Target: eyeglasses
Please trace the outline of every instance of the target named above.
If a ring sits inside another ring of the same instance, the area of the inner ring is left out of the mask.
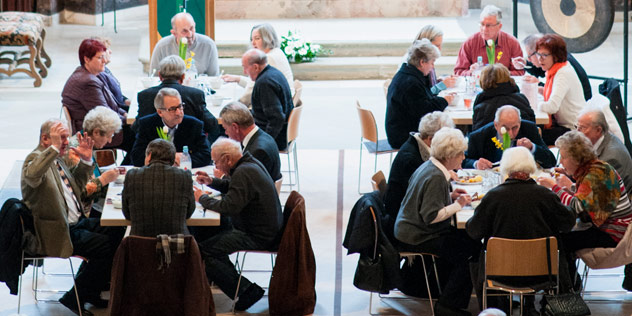
[[[165,110],[171,113],[173,113],[177,111],[178,110],[183,110],[185,103],[181,103],[178,105],[173,107],[167,108],[161,108],[161,110]]]
[[[539,58],[546,58],[552,55],[550,53],[548,54],[544,54],[536,52],[535,55]]]
[[[580,132],[587,130],[592,126],[590,125],[587,126],[583,125],[576,125],[578,124],[574,125],[575,129]]]
[[[535,51],[527,56],[529,57],[527,58],[531,58],[532,56],[536,55],[537,52]]]
[[[501,23],[497,22],[499,23],[491,24],[486,24],[480,23],[480,27],[483,28],[489,28],[494,27],[499,25]]]

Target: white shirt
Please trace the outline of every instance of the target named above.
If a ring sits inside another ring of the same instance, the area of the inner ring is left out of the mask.
[[[68,214],[67,216],[68,224],[71,225],[77,224],[82,214],[77,203],[80,203],[76,196],[64,182],[60,175],[60,179],[62,182],[62,189],[65,201],[68,208]],[[92,165],[92,160],[88,161],[81,159],[81,163],[82,162],[87,165]],[[50,146],[59,153],[60,151],[56,146],[52,145]],[[55,167],[57,170],[57,162],[55,162],[56,166]],[[68,175],[65,176],[68,177]]]
[[[593,151],[597,152],[597,150],[602,143],[605,137],[603,134],[593,145]]]
[[[245,136],[242,142],[243,148],[246,148],[250,140],[255,133],[259,130],[258,126],[255,125],[253,129]]]

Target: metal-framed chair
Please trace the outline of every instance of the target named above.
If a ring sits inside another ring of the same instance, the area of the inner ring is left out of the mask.
[[[372,176],[371,180],[371,184],[374,191],[379,191],[381,196],[383,197],[386,192],[387,188],[387,185],[385,177],[382,171],[380,170]]]
[[[361,177],[362,171],[362,158],[363,144],[370,153],[375,155],[374,166],[373,172],[377,172],[377,156],[381,154],[390,154],[390,163],[392,163],[393,152],[394,153],[398,152],[398,149],[393,149],[386,139],[378,139],[378,131],[375,119],[372,112],[367,109],[363,109],[358,101],[356,101],[356,105],[361,125],[360,154],[359,172],[358,181],[358,193],[363,194],[368,192],[360,192]]]
[[[283,186],[289,186],[291,192],[296,184],[296,191],[300,191],[300,187],[298,165],[296,141],[298,137],[300,119],[303,107],[304,106],[299,106],[293,108],[288,119],[287,138],[288,144],[286,149],[279,152],[281,154],[287,155],[288,170],[282,172],[288,172],[288,182]],[[294,179],[292,178],[292,174],[294,174]],[[291,160],[290,156],[293,156]]]

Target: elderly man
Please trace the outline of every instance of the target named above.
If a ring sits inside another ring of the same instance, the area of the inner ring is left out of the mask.
[[[154,237],[160,234],[172,235],[177,234],[189,234],[186,224],[186,219],[191,217],[195,209],[195,203],[191,173],[173,166],[175,161],[176,151],[172,143],[162,139],[155,139],[149,143],[145,152],[145,164],[143,168],[132,169],[127,172],[124,188],[122,194],[122,210],[125,218],[131,220],[131,235]]]
[[[489,123],[470,134],[469,139],[468,149],[465,154],[466,158],[463,163],[463,168],[487,169],[492,168],[493,164],[500,161],[503,151],[494,140],[502,143],[502,135],[501,131],[503,127],[511,138],[511,147],[518,146],[526,147],[533,155],[536,162],[543,168],[549,168],[555,166],[556,162],[555,156],[548,148],[539,134],[537,126],[533,123],[525,120],[521,120],[519,110],[515,107],[510,105],[506,105],[499,108],[496,112],[494,122]]]
[[[236,141],[225,138],[219,138],[212,146],[211,154],[217,168],[225,174],[230,175],[230,180],[213,178],[202,172],[198,172],[198,182],[206,184],[224,194],[221,199],[215,199],[205,194],[201,190],[194,188],[195,199],[200,202],[204,208],[215,211],[225,216],[230,216],[234,225],[234,229],[223,231],[213,237],[200,243],[200,249],[205,259],[206,271],[209,282],[214,282],[229,298],[234,296],[238,285],[239,275],[227,255],[240,250],[267,250],[276,249],[278,236],[281,232],[282,218],[281,207],[274,183],[264,166],[247,152],[242,155],[240,144]],[[259,300],[264,294],[263,289],[242,276],[235,310],[243,311],[247,309]]]
[[[483,64],[500,63],[506,66],[510,71],[511,75],[524,75],[524,70],[515,68],[512,64],[511,58],[522,56],[522,51],[518,40],[510,34],[501,31],[502,25],[501,21],[502,17],[502,13],[500,9],[493,5],[488,5],[481,11],[480,18],[480,31],[468,38],[463,44],[460,49],[454,71],[456,75],[469,76],[478,67],[477,62],[478,55],[483,58]]]
[[[132,161],[135,166],[139,167],[144,165],[145,159],[145,151],[149,142],[157,138],[165,138],[170,141],[172,141],[178,152],[176,155],[175,164],[179,165],[180,159],[184,146],[188,146],[189,153],[191,157],[192,167],[201,167],[211,164],[209,144],[203,132],[203,123],[199,120],[192,116],[184,115],[183,110],[184,106],[178,91],[171,88],[162,88],[157,94],[154,103],[157,113],[141,118],[136,125],[138,125],[136,139],[132,152]]]
[[[281,72],[267,63],[267,56],[263,51],[256,49],[250,49],[242,56],[242,65],[244,70],[244,74],[248,75],[255,83],[252,95],[252,107],[253,115],[256,125],[263,129],[267,133],[274,138],[279,150],[284,150],[287,146],[287,126],[289,116],[294,106],[290,89],[287,81]]]
[[[107,307],[107,301],[100,298],[100,292],[106,287],[109,280],[113,256],[124,233],[123,229],[104,228],[99,225],[99,219],[89,217],[80,202],[81,188],[85,186],[93,170],[92,159],[93,140],[78,133],[78,147],[70,149],[80,157],[80,161],[74,168],[68,168],[62,158],[68,149],[69,132],[65,124],[56,119],[50,119],[43,123],[40,130],[39,145],[25,159],[22,170],[21,187],[24,202],[32,212],[36,238],[34,245],[27,246],[28,253],[65,258],[75,255],[81,256],[89,260],[83,262],[76,276],[75,282],[80,304],[78,306],[74,288],[69,291],[59,300],[62,304],[76,313],[81,309],[82,315],[94,315],[84,308],[83,304],[87,302],[102,308]]]
[[[542,38],[543,34],[538,33],[536,34],[532,34],[526,37],[522,42],[525,48],[528,58],[526,61],[523,57],[517,57],[511,60],[516,69],[524,69],[529,74],[536,77],[541,78],[545,77],[545,72],[542,68],[539,60],[536,54],[536,44],[539,39]],[[583,89],[585,100],[587,101],[592,98],[592,93],[590,83],[587,74],[583,68],[569,51],[567,55],[567,60],[574,69],[581,83]]]
[[[417,130],[420,118],[431,112],[444,110],[453,98],[450,94],[440,98],[430,91],[429,75],[434,68],[434,62],[440,55],[439,49],[426,39],[415,41],[408,49],[407,63],[403,63],[389,86],[387,94],[387,104],[385,126],[388,142],[392,148],[400,148],[409,137],[409,133]]]
[[[236,141],[240,142],[244,149],[244,152],[248,152],[255,158],[262,163],[274,181],[281,179],[279,151],[273,138],[259,127],[255,125],[252,115],[248,109],[244,104],[237,102],[231,102],[222,109],[220,113],[222,124],[228,137]]]
[[[138,114],[136,119],[155,113],[154,100],[159,90],[166,87],[178,90],[184,104],[184,114],[192,116],[198,119],[204,123],[204,130],[210,143],[214,142],[222,133],[216,118],[208,110],[206,106],[205,95],[202,90],[182,85],[185,71],[185,62],[178,56],[174,55],[170,55],[161,60],[158,74],[162,82],[160,85],[143,90],[138,93]]]
[[[162,38],[156,45],[153,52],[150,65],[150,69],[158,69],[159,62],[167,56],[179,54],[179,46],[182,39],[187,38],[188,50],[194,52],[195,66],[198,74],[206,74],[210,76],[215,76],[219,75],[219,68],[217,47],[213,40],[207,36],[195,32],[195,22],[192,16],[188,13],[182,13],[175,14],[171,20],[171,35]]]
[[[626,192],[630,195],[632,191],[632,159],[625,146],[616,136],[609,132],[609,128],[604,113],[598,108],[587,108],[579,115],[577,123],[577,130],[583,133],[593,143],[593,148],[599,159],[605,161],[614,167],[622,179],[626,188]]]

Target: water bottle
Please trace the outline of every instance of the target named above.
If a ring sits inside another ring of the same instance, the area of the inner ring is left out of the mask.
[[[188,146],[183,146],[183,150],[182,154],[180,158],[180,168],[184,170],[191,170],[192,166],[191,158],[189,153]]]
[[[482,71],[483,65],[483,63],[482,56],[478,56],[477,59],[477,67],[473,72],[472,74],[474,78],[473,79],[475,83],[475,86],[477,91],[480,90],[480,75]]]

